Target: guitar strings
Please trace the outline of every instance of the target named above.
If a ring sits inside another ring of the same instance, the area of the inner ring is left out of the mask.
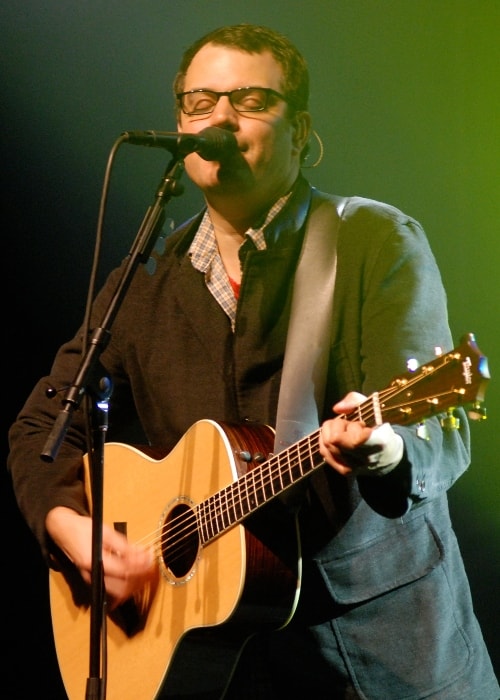
[[[276,474],[282,474],[281,466],[274,474],[272,470],[275,463],[284,462],[282,452],[272,457],[265,463],[247,472],[242,478],[226,487],[203,503],[213,503],[208,509],[208,518],[201,511],[203,504],[196,506],[194,510],[197,519],[193,519],[193,511],[189,510],[171,521],[170,528],[174,525],[176,534],[181,536],[177,543],[177,549],[169,547],[169,561],[175,562],[177,557],[185,555],[185,543],[188,535],[192,538],[193,530],[193,525],[195,521],[200,525],[201,518],[202,531],[216,533],[204,538],[200,537],[204,546],[221,534],[228,526],[224,526],[222,530],[218,527],[207,528],[207,523],[217,521],[224,521],[224,512],[228,515],[230,510],[236,513],[236,500],[221,499],[221,495],[241,490],[241,484],[253,479],[254,485],[250,492],[255,496],[257,491],[265,493],[267,487],[272,486],[275,481]],[[310,458],[319,452],[319,448],[311,451],[311,442],[319,436],[319,430],[297,444],[293,451],[295,460],[286,460],[288,471],[292,471],[303,462],[300,450],[302,443],[307,443],[306,453]],[[164,534],[163,527],[152,533],[153,538],[148,546],[163,546],[168,542],[169,536]],[[370,398],[360,406],[362,417],[366,421],[374,417],[373,402]],[[380,393],[380,397],[386,398],[401,391],[390,388]],[[250,513],[246,513],[230,520],[230,526],[235,525]],[[354,416],[342,416],[353,421]],[[260,474],[260,482],[255,478]],[[245,492],[248,501],[248,488]],[[272,489],[272,496],[277,495]],[[264,504],[269,498],[259,504]],[[183,531],[183,521],[185,526]],[[298,479],[291,482],[295,483]],[[411,382],[404,387],[409,386]]]
[[[208,544],[230,528],[242,521],[250,514],[287,488],[283,484],[283,473],[292,475],[298,471],[299,475],[287,481],[288,485],[294,484],[324,462],[320,458],[315,465],[314,460],[319,454],[319,429],[288,449],[273,455],[264,463],[255,467],[204,501],[169,521],[167,533],[164,524],[137,542],[141,545],[160,552],[162,561],[169,567],[184,558],[187,551],[191,551],[194,531],[202,547]],[[363,402],[353,414],[339,416],[348,420],[362,419],[369,424],[379,412],[374,408],[376,396],[381,403],[404,391],[406,392],[421,378],[419,373],[415,378],[410,377],[403,385],[392,386],[373,395]],[[398,406],[393,406],[391,410],[408,411],[409,405],[423,401],[417,398],[413,401],[406,401]],[[311,463],[310,469],[303,470],[305,459]],[[175,531],[176,538],[174,542],[170,543],[171,531]],[[240,505],[246,501],[247,511]],[[452,392],[447,391],[439,396],[444,396]],[[280,488],[275,490],[277,482]],[[439,397],[434,396],[434,402]]]

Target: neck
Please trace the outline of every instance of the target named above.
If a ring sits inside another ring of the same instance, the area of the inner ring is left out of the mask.
[[[227,211],[212,207],[207,201],[207,208],[217,236],[222,235],[229,237],[239,238],[243,238],[246,231],[257,223],[261,219],[262,215],[267,209],[262,212],[244,212],[239,209]]]

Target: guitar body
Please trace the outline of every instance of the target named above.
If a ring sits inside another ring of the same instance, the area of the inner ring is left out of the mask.
[[[191,534],[190,546],[179,561],[172,556],[171,542],[177,534],[168,526],[180,516],[190,516],[194,507],[236,480],[272,452],[273,432],[265,426],[230,426],[203,419],[192,426],[169,455],[157,461],[134,447],[112,442],[105,446],[103,497],[103,520],[122,530],[132,542],[154,541],[159,570],[157,579],[137,598],[106,616],[105,644],[107,671],[106,696],[108,700],[146,700],[158,698],[163,685],[162,697],[174,697],[192,677],[191,665],[202,679],[205,692],[214,683],[222,690],[227,682],[244,643],[255,631],[284,627],[293,614],[300,588],[298,542],[295,519],[284,512],[267,515],[260,510],[244,525],[237,523],[207,543]],[[84,699],[89,670],[90,610],[88,589],[75,571],[51,571],[49,582],[51,610],[57,656],[65,688],[70,700]],[[283,527],[277,538],[293,543],[294,556],[279,554],[272,542],[264,544],[263,532],[275,532]],[[272,527],[259,521],[272,517]]]

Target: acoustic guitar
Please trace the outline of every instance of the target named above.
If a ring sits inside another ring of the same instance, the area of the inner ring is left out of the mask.
[[[103,517],[131,540],[153,548],[158,562],[158,575],[150,585],[120,608],[104,616],[103,643],[103,672],[108,700],[153,700],[159,696],[177,698],[177,689],[204,663],[203,690],[213,688],[213,698],[220,697],[246,641],[257,631],[286,627],[294,613],[301,587],[300,552],[296,519],[278,497],[312,474],[323,462],[318,446],[319,429],[278,454],[273,454],[274,431],[267,426],[247,424],[238,425],[202,420],[195,422],[169,454],[159,459],[138,448],[119,443],[106,444],[103,492]],[[348,419],[361,419],[371,426],[386,422],[402,425],[413,425],[433,415],[440,417],[444,427],[454,427],[454,408],[468,404],[472,420],[486,417],[482,406],[489,373],[486,359],[479,351],[473,334],[467,334],[456,349],[440,355],[427,364],[394,378],[387,388],[368,397]],[[91,609],[88,590],[75,570],[49,571],[51,613],[58,663],[69,700],[84,699],[89,665],[89,634]],[[288,542],[288,552],[281,550],[279,542]],[[86,459],[86,479],[88,488],[88,464]]]

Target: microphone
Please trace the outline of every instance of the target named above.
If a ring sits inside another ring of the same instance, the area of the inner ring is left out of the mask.
[[[196,134],[154,131],[131,131],[123,132],[122,136],[124,140],[131,144],[160,148],[164,148],[178,156],[184,156],[194,152],[198,153],[202,158],[208,161],[221,160],[237,150],[238,146],[235,136],[229,131],[216,127],[208,127]]]

